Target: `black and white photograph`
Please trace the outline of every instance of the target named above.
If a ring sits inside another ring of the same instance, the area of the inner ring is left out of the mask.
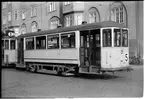
[[[144,48],[143,33],[144,13],[143,9],[144,1],[35,1],[3,1],[1,4],[1,54],[1,98],[22,98],[26,99],[35,98],[45,99],[52,98],[71,98],[69,99],[78,98],[142,98],[144,95],[144,54],[143,50]]]

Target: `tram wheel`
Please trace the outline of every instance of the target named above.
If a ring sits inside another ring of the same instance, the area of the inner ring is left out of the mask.
[[[28,63],[26,66],[26,71],[30,71],[30,68]]]
[[[37,72],[37,68],[36,65],[32,65],[30,71],[33,72]]]
[[[57,75],[60,76],[62,76],[63,70],[62,72],[62,68],[58,67],[57,71]]]
[[[75,73],[75,77],[78,77],[79,75],[79,68],[77,66],[75,69],[74,75]]]

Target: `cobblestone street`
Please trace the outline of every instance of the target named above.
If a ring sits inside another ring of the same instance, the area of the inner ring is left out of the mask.
[[[75,98],[82,97],[80,98],[87,97],[137,97],[142,97],[143,95],[143,66],[132,66],[134,70],[130,72],[116,72],[115,75],[109,73],[104,75],[104,77],[97,75],[90,75],[92,76],[86,75],[81,75],[80,77],[76,77],[72,76],[64,77],[56,76],[55,74],[43,73],[32,73],[22,70],[9,69],[7,68],[2,69],[2,97],[77,97]]]

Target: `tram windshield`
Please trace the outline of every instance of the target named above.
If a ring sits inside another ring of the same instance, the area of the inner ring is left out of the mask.
[[[103,40],[102,38],[103,43],[103,47],[112,47],[112,43],[114,47],[128,47],[128,30],[124,28],[123,29],[117,28],[112,29],[114,30],[110,29],[103,29],[102,32]],[[112,42],[113,40],[113,44]]]
[[[128,47],[128,30],[126,29],[122,29],[122,46],[124,47]]]
[[[111,47],[112,46],[112,42],[110,41],[112,41],[111,30],[112,29],[103,29],[103,47]]]
[[[121,33],[120,29],[114,29],[114,34],[113,32],[114,36],[114,46],[116,47],[120,47],[121,45]]]

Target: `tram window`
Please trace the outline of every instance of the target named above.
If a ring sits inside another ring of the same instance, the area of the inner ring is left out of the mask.
[[[96,34],[96,47],[100,47],[100,35],[98,34]]]
[[[10,49],[14,50],[15,48],[15,40],[11,40],[10,43]]]
[[[5,49],[9,49],[9,40],[5,40]]]
[[[4,40],[2,40],[2,48],[4,48]]]
[[[46,49],[46,36],[42,36],[40,37],[36,37],[36,49]]]
[[[123,47],[127,47],[128,45],[128,30],[122,29],[122,45]]]
[[[111,29],[104,29],[103,32],[103,47],[111,47],[112,43],[111,41],[112,39],[111,33]]]
[[[47,45],[48,43],[47,47],[48,49],[52,49],[59,48],[59,35],[48,35],[47,38],[47,43],[48,41]]]
[[[114,46],[116,47],[120,47],[121,45],[121,34],[120,29],[114,29]]]
[[[89,47],[89,35],[87,35],[87,47]]]
[[[32,38],[26,38],[26,50],[30,50],[34,49],[34,37],[30,37]]]
[[[67,34],[62,34],[61,37],[61,47],[64,48],[74,48],[75,46],[75,33],[71,33]]]
[[[84,47],[84,38],[85,37],[81,36],[81,41],[80,39],[81,43],[81,47]]]

